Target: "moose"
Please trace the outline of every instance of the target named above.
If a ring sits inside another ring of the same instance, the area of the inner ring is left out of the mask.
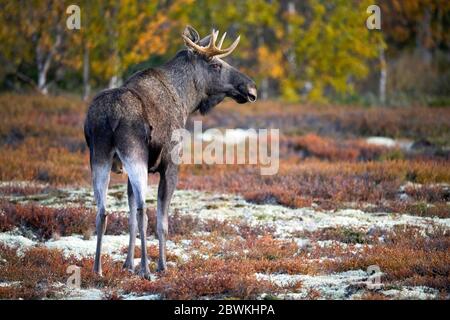
[[[168,213],[172,195],[176,187],[178,176],[178,165],[171,160],[171,151],[175,143],[170,137],[175,130],[184,128],[189,115],[197,111],[204,115],[228,96],[240,104],[257,101],[257,91],[255,82],[222,59],[231,54],[239,42],[240,36],[226,49],[222,48],[226,33],[224,33],[217,45],[219,32],[213,29],[207,37],[200,38],[199,34],[192,26],[187,26],[182,34],[186,48],[180,51],[170,60],[161,66],[140,71],[131,76],[122,86],[100,92],[93,100],[89,106],[84,126],[85,139],[89,149],[93,188],[97,208],[96,219],[97,244],[93,271],[102,276],[101,254],[102,240],[107,224],[106,198],[111,172],[121,172],[123,166],[128,176],[127,190],[129,210],[129,246],[127,256],[123,267],[134,273],[134,251],[138,228],[141,242],[141,255],[140,276],[149,279],[150,275],[146,241],[146,235],[148,219],[145,211],[148,174],[158,172],[160,176],[157,195],[157,235],[159,242],[159,257],[157,271],[162,272],[166,270],[166,240],[168,233]]]

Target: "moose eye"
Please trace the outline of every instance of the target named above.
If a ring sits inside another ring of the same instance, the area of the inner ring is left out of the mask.
[[[221,69],[221,65],[217,63],[212,64],[210,65],[212,69],[216,71],[220,71]]]

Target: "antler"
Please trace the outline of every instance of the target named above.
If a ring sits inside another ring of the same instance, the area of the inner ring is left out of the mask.
[[[204,47],[197,44],[193,42],[190,38],[183,34],[182,36],[187,46],[191,47],[193,49],[199,53],[211,58],[213,57],[222,58],[227,56],[232,53],[237,46],[241,37],[239,35],[236,40],[226,49],[221,49],[224,40],[226,35],[226,31],[222,36],[217,47],[215,43],[220,32],[213,29],[211,35],[210,40],[208,46]]]

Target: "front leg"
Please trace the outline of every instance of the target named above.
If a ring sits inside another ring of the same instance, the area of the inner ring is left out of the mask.
[[[171,163],[160,172],[160,180],[158,190],[157,213],[157,233],[159,241],[159,255],[158,268],[157,270],[161,272],[166,270],[166,238],[168,234],[168,213],[171,200],[174,190],[175,190],[178,178],[178,167],[174,164]]]

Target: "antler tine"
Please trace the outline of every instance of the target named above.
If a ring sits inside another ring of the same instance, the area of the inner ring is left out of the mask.
[[[212,50],[215,50],[216,47],[215,44],[216,43],[219,32],[218,30],[213,29],[212,32],[210,40],[209,48]]]
[[[221,49],[224,40],[226,36],[226,31],[222,36],[217,47],[216,44],[217,39],[219,34],[218,30],[212,29],[210,40],[208,46],[203,47],[193,42],[190,38],[183,34],[182,36],[187,46],[191,47],[193,49],[199,53],[203,54],[208,57],[216,57],[221,58],[229,55],[236,47],[240,39],[240,36],[236,39],[230,47],[226,49]]]
[[[225,31],[224,34],[222,36],[220,41],[218,45],[218,49],[221,49],[222,45],[227,33]]]
[[[220,50],[222,51],[226,51],[222,54],[216,55],[217,58],[223,58],[231,54],[237,46],[240,40],[240,36],[238,36],[234,42],[233,42],[231,46],[224,50]]]
[[[193,42],[190,38],[183,34],[182,37],[184,40],[187,46],[188,46],[199,52],[203,52],[205,51],[205,47],[200,46]]]

